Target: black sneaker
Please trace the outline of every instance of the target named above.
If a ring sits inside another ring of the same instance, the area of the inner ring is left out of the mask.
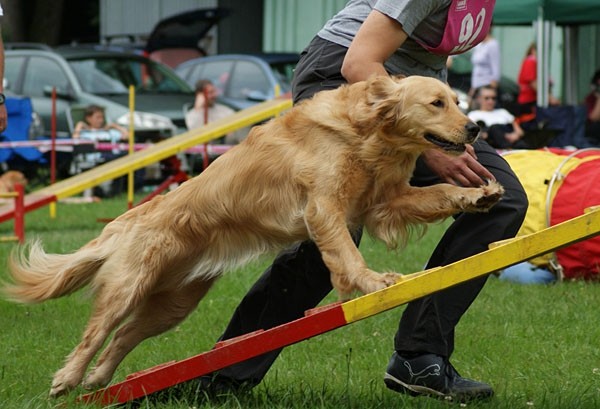
[[[234,379],[216,374],[209,374],[200,377],[195,380],[198,382],[196,390],[196,395],[204,395],[211,398],[224,396],[232,394],[246,393],[250,391],[254,385],[249,382],[238,381]]]
[[[434,354],[427,354],[408,359],[403,358],[394,352],[388,365],[384,378],[384,382],[389,389],[414,396],[423,395],[461,402],[486,399],[493,396],[493,389],[487,384],[461,377],[447,359]]]

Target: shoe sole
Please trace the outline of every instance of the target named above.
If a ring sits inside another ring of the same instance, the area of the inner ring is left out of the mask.
[[[452,399],[452,396],[444,394],[440,392],[424,386],[418,385],[411,385],[404,382],[385,372],[384,378],[384,382],[388,388],[400,393],[404,393],[413,396],[421,396],[423,395],[436,397],[442,399]]]
[[[493,392],[482,392],[455,394],[445,394],[436,390],[420,385],[411,385],[404,382],[385,372],[384,379],[385,386],[390,389],[400,393],[407,394],[411,396],[426,396],[436,398],[443,400],[463,403],[476,400],[485,400],[493,397]]]

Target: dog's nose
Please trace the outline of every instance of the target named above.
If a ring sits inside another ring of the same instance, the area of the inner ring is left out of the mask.
[[[480,127],[475,123],[470,121],[466,123],[465,128],[467,134],[470,140],[473,141],[476,139],[479,134],[480,130]]]

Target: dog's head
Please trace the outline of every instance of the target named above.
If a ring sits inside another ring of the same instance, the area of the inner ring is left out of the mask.
[[[456,95],[448,85],[436,79],[422,76],[398,77],[379,76],[371,79],[367,84],[369,104],[376,112],[383,131],[391,143],[418,145],[421,150],[436,147],[450,153],[462,153],[465,149],[465,145],[473,143],[478,137],[480,129],[478,125],[473,122],[459,109]]]
[[[28,181],[24,174],[19,171],[10,170],[6,172],[0,176],[0,180],[2,183],[4,189],[8,192],[13,192],[15,189],[15,184],[21,184],[26,187]]]

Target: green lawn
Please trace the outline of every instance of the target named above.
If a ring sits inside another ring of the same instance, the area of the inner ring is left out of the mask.
[[[473,408],[600,408],[600,289],[599,285],[577,282],[546,286],[527,286],[504,282],[492,277],[474,304],[458,326],[456,352],[452,359],[461,374],[489,382],[496,389],[496,396],[489,402],[466,405]],[[388,391],[381,379],[393,347],[393,336],[403,307],[401,307],[286,348],[264,381],[250,393],[210,401],[188,394],[166,393],[162,402],[144,400],[138,406],[144,408],[411,408],[448,408],[448,403],[425,398],[410,398]],[[86,291],[68,297],[33,306],[14,305],[0,299],[0,408],[82,408],[73,401],[82,390],[75,391],[68,397],[54,400],[47,397],[53,372],[60,368],[65,357],[78,342],[89,313],[90,301]],[[145,342],[130,354],[118,369],[115,380],[120,381],[128,374],[168,361],[182,359],[209,349],[224,328],[235,306],[271,259],[266,258],[239,271],[231,272],[221,279],[192,315],[176,329]],[[126,209],[126,200],[122,197],[95,204],[59,204],[57,219],[49,219],[47,207],[26,216],[26,238],[40,237],[49,252],[73,251],[98,234],[103,225],[95,219],[114,217]],[[380,271],[391,270],[408,273],[420,270],[443,230],[444,225],[434,225],[420,242],[413,241],[402,252],[390,252],[369,238],[363,240],[361,250],[372,267]],[[15,244],[0,244],[0,264],[5,265],[6,257]],[[10,234],[11,223],[0,225],[0,234]],[[336,301],[333,293],[323,303]],[[5,269],[1,269],[0,278],[5,278]]]

